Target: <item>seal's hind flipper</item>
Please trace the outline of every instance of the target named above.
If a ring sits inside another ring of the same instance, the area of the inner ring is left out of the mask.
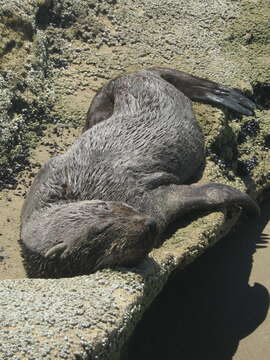
[[[113,89],[111,85],[112,81],[107,82],[102,88],[100,88],[94,97],[91,103],[87,113],[86,120],[83,130],[83,132],[87,131],[90,128],[100,122],[106,120],[113,114],[114,106],[114,100]]]
[[[207,87],[203,86],[194,87],[194,93],[193,100],[201,101],[212,104],[219,104],[227,107],[241,114],[245,115],[250,116],[254,115],[255,103],[246,97],[239,91],[222,86],[217,85],[216,89],[208,89]]]
[[[166,68],[155,67],[148,70],[158,75],[170,83],[192,100],[217,105],[222,105],[227,107],[242,114],[250,116],[254,114],[254,110],[256,106],[254,102],[238,91],[208,80],[190,75],[184,72],[179,71]]]

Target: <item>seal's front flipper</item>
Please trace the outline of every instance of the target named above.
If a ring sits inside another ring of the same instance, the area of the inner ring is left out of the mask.
[[[56,277],[88,274],[102,267],[134,265],[142,261],[153,248],[158,231],[158,226],[155,220],[149,216],[138,212],[135,208],[121,202],[94,200],[83,200],[75,202],[55,204],[39,209],[22,222],[20,241],[22,248],[22,253],[28,276],[33,277]]]
[[[61,254],[61,257],[65,257],[66,256],[65,252],[68,247],[68,245],[62,242],[58,244],[49,249],[45,254],[45,258],[53,258],[57,255]],[[64,256],[62,255],[65,254]]]
[[[159,76],[170,83],[192,100],[217,105],[222,105],[227,107],[242,114],[250,116],[254,114],[254,110],[256,106],[254,102],[246,97],[241,92],[202,78],[196,77],[181,71],[174,70],[166,68],[155,67],[148,70],[159,75]]]

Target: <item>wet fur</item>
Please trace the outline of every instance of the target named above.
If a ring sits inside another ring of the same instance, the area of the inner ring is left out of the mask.
[[[253,114],[254,104],[240,93],[207,80],[194,77],[188,74],[169,69],[154,68],[120,76],[107,83],[96,95],[89,109],[84,132],[65,154],[50,159],[39,172],[31,188],[23,207],[21,218],[21,244],[28,274],[35,277],[68,276],[89,273],[105,266],[124,265],[132,265],[140,261],[157,244],[160,236],[171,222],[186,213],[195,210],[211,210],[223,206],[239,205],[252,213],[258,212],[258,208],[254,201],[245,194],[229,186],[213,183],[202,185],[187,185],[200,175],[205,164],[204,141],[202,132],[194,116],[190,99],[217,104],[222,104],[247,115]]]

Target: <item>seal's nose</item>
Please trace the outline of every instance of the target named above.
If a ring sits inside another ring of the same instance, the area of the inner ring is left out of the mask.
[[[157,226],[156,221],[152,218],[150,218],[146,221],[145,225],[148,227],[151,234],[155,234],[157,231]]]

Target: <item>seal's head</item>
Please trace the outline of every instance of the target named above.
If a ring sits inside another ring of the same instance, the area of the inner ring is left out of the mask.
[[[27,274],[31,276],[54,277],[87,274],[105,267],[128,265],[129,266],[139,263],[149,252],[153,248],[157,232],[156,221],[148,216],[139,214],[135,209],[121,202],[108,202],[95,200],[93,201],[83,201],[59,205],[52,205],[46,211],[39,215],[39,221],[29,221],[22,230],[23,251],[27,264],[31,264]],[[27,233],[27,239],[23,237]]]

